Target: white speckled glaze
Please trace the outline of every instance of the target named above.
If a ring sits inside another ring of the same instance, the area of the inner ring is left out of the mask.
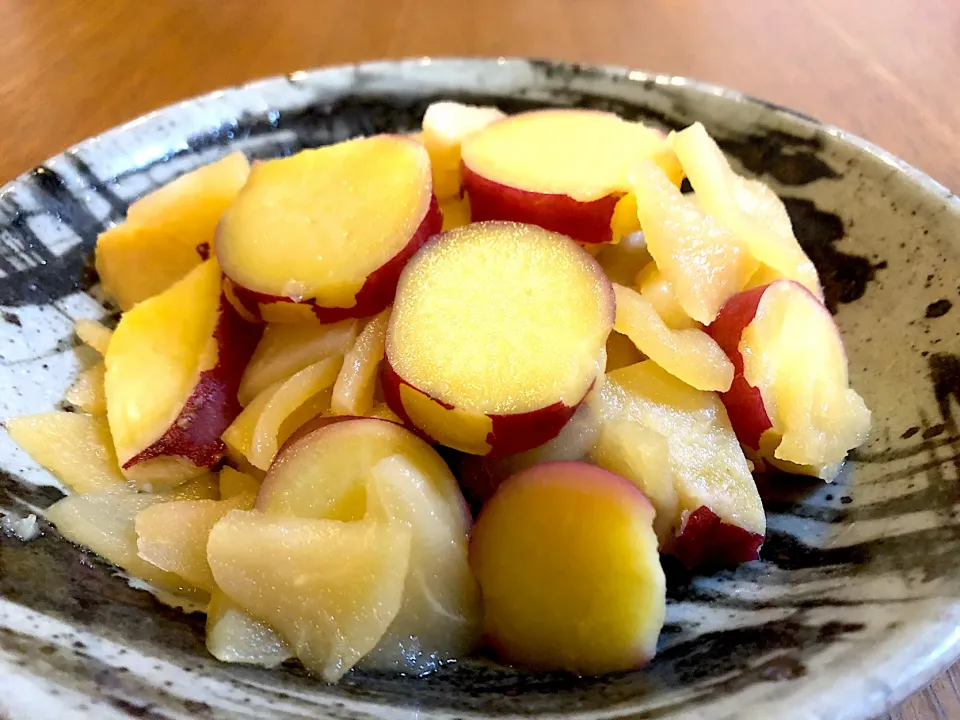
[[[28,543],[0,534],[0,718],[464,718],[529,716],[563,718],[757,718],[853,720],[870,717],[915,689],[955,657],[960,633],[960,430],[960,309],[960,202],[945,188],[868,143],[780,108],[719,88],[677,77],[521,60],[418,60],[313,70],[224,90],[161,110],[82,144],[0,189],[0,418],[47,410],[58,405],[77,367],[70,331],[75,318],[104,316],[83,266],[99,231],[120,219],[128,203],[161,183],[236,149],[265,158],[362,134],[415,128],[428,101],[444,97],[494,103],[509,111],[542,105],[601,107],[670,128],[701,119],[745,172],[765,179],[785,198],[799,237],[818,266],[849,353],[852,382],[875,412],[872,436],[832,487],[777,477],[766,494],[770,532],[760,561],[709,577],[674,577],[658,659],[642,671],[594,679],[514,671],[479,657],[420,680],[356,671],[334,688],[308,678],[295,665],[272,671],[219,664],[203,651],[202,617],[168,610],[101,561],[73,547],[42,521],[43,536]],[[0,512],[16,517],[42,512],[62,490],[0,431]]]

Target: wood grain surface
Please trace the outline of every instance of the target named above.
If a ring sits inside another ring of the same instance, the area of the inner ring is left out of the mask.
[[[537,56],[622,65],[710,80],[792,107],[863,136],[897,154],[956,191],[960,189],[960,0],[439,0],[0,0],[0,185],[78,141],[165,104],[226,85],[303,68],[371,59],[427,55]],[[957,666],[892,713],[891,717],[909,719],[960,718]]]

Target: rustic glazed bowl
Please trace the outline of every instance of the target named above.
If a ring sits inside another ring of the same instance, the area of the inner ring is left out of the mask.
[[[0,189],[0,418],[57,407],[77,367],[71,331],[74,319],[107,312],[88,292],[97,280],[87,264],[98,232],[121,219],[129,202],[176,176],[237,149],[263,159],[368,133],[415,130],[427,103],[442,98],[496,105],[509,112],[550,105],[601,108],[670,129],[701,120],[743,171],[769,182],[784,198],[800,241],[818,267],[849,354],[852,383],[875,413],[872,435],[832,486],[781,476],[764,485],[770,525],[761,560],[709,577],[672,577],[666,625],[656,660],[645,670],[592,679],[511,670],[483,658],[467,660],[423,680],[355,671],[334,688],[312,680],[295,665],[274,671],[220,664],[204,652],[202,616],[168,609],[99,559],[69,544],[44,522],[42,536],[30,542],[0,536],[0,715],[15,718],[462,718],[541,715],[557,718],[867,718],[920,686],[960,652],[960,438],[960,201],[940,185],[870,144],[796,113],[727,90],[680,78],[621,70],[518,60],[419,60],[302,72],[221,91],[164,109],[74,147]],[[62,495],[55,481],[0,432],[0,509],[16,517],[41,511]]]

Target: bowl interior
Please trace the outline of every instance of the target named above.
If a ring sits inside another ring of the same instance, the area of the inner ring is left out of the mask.
[[[946,190],[862,141],[754,99],[679,78],[529,61],[420,60],[300,73],[227,90],[165,109],[79,145],[0,190],[0,418],[56,407],[77,368],[70,331],[75,318],[104,316],[88,260],[98,232],[122,218],[129,202],[182,173],[239,148],[253,158],[269,158],[363,134],[416,130],[426,105],[440,98],[495,105],[510,112],[545,106],[595,107],[671,129],[701,120],[745,173],[764,179],[782,195],[801,243],[816,264],[848,351],[851,380],[875,414],[872,436],[831,486],[780,475],[765,485],[769,530],[760,561],[714,575],[691,578],[673,570],[667,621],[656,660],[647,669],[595,679],[511,670],[484,658],[467,660],[422,680],[355,671],[334,688],[309,679],[295,666],[272,671],[218,664],[204,652],[203,616],[170,610],[96,558],[68,544],[47,524],[42,537],[28,543],[0,536],[0,685],[16,690],[9,712],[102,708],[141,717],[399,717],[415,710],[426,716],[573,714],[583,717],[720,717],[765,709],[794,716],[866,717],[910,691],[951,658],[960,624],[957,481],[960,477],[960,373],[959,203]],[[0,509],[19,515],[42,510],[62,495],[54,481],[0,432]]]

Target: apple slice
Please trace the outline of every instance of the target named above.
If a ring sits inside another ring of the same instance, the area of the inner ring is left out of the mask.
[[[7,419],[4,424],[12,439],[26,451],[33,459],[52,473],[73,491],[79,493],[124,489],[128,485],[118,463],[106,417],[62,412],[52,412]]]
[[[847,452],[864,441],[869,430],[871,416],[862,399],[849,385],[847,360],[839,332],[830,314],[814,295],[797,282],[782,280],[740,294],[728,301],[717,320],[707,329],[733,361],[736,373],[733,385],[723,398],[740,443],[758,451],[765,433],[773,434],[765,446],[766,455],[774,447],[770,461],[781,461],[801,466],[817,466],[817,470],[799,470],[805,474],[827,475],[826,480],[832,480]],[[816,362],[810,362],[810,348],[816,351]]]
[[[401,269],[421,245],[440,230],[442,221],[432,190],[430,159],[422,145],[402,136],[382,135],[300,152],[294,156],[255,164],[246,185],[223,217],[218,230],[217,253],[226,275],[232,280],[236,297],[251,313],[271,321],[302,321],[301,311],[311,311],[322,323],[377,314],[391,303]],[[264,310],[300,305],[293,313],[268,314]]]
[[[105,356],[111,339],[114,332],[97,321],[88,319],[81,319],[76,322],[75,327],[75,332],[80,340],[86,345],[97,351],[101,356]]]
[[[137,537],[134,524],[137,515],[152,506],[165,502],[164,496],[143,493],[99,491],[81,495],[71,495],[50,506],[45,513],[46,517],[66,539],[89,549],[106,560],[158,588],[178,594],[199,597],[197,589],[191,586],[176,574],[164,571],[139,557],[137,550]]]
[[[231,600],[221,590],[217,589],[211,593],[211,599],[207,610],[206,633],[206,646],[211,655],[223,662],[250,664],[271,668],[276,667],[292,657],[290,649],[279,635],[268,626],[254,619]]]
[[[665,324],[651,304],[638,293],[622,285],[614,284],[616,299],[616,313],[615,330],[629,337],[638,350],[676,377],[699,390],[727,391],[733,379],[734,367],[724,352],[711,337],[700,329],[673,330]]]
[[[285,446],[265,478],[256,501],[256,508],[270,514],[293,514],[301,517],[335,519],[347,521],[363,519],[366,513],[366,487],[370,471],[380,460],[393,455],[401,455],[414,464],[429,478],[442,478],[437,482],[438,492],[445,492],[444,498],[447,506],[454,507],[469,521],[468,512],[455,484],[449,487],[442,479],[449,476],[449,470],[438,454],[426,443],[408,430],[394,423],[372,418],[349,418],[327,423],[302,435]]]
[[[328,357],[346,354],[352,346],[360,330],[359,320],[351,319],[332,324],[320,324],[315,320],[296,324],[286,323],[267,324],[261,339],[243,374],[237,396],[244,408],[266,389],[278,381],[285,380],[306,367]]]
[[[186,500],[220,500],[219,484],[217,475],[207,472],[171,489],[153,493],[162,498],[164,502]]]
[[[636,346],[627,336],[615,331],[610,333],[606,345],[606,373],[644,360],[645,356],[638,350]]]
[[[260,333],[259,327],[243,321],[221,295],[221,272],[215,260],[206,261],[162,293],[144,301],[123,315],[110,343],[106,358],[105,386],[109,423],[118,458],[126,476],[141,486],[169,487],[199,474],[219,461],[226,449],[219,437],[241,410],[236,395],[243,369],[254,349]]]
[[[448,101],[433,102],[428,106],[423,117],[421,141],[429,153],[432,171],[434,193],[441,202],[448,199],[459,197],[461,193],[461,143],[469,135],[506,116],[495,107],[479,107]]]
[[[535,466],[508,479],[485,506],[475,526],[470,542],[470,562],[480,584],[484,603],[484,630],[487,639],[499,655],[509,662],[540,669],[560,669],[590,675],[637,668],[652,659],[665,616],[665,582],[652,525],[655,511],[646,497],[625,479],[587,463],[563,462]]]
[[[346,354],[343,365],[334,385],[331,402],[331,409],[334,414],[359,416],[365,415],[372,409],[379,368],[385,352],[385,341],[390,312],[388,308],[368,322],[352,347]]]
[[[816,268],[801,248],[794,234],[790,219],[781,200],[772,190],[761,182],[748,180],[735,173],[718,145],[707,133],[702,124],[698,122],[678,133],[671,134],[669,141],[694,189],[699,206],[737,236],[746,246],[751,255],[766,269],[773,271],[769,281],[780,278],[796,280],[822,301],[823,294]]]
[[[130,206],[125,222],[106,231],[98,237],[96,253],[96,267],[105,291],[115,299],[123,310],[128,310],[136,304],[165,290],[187,274],[209,256],[212,250],[216,228],[222,214],[233,201],[249,175],[249,164],[242,153],[237,152],[209,165],[190,172],[135,202]]]
[[[632,285],[654,308],[665,324],[672,329],[679,330],[694,328],[703,328],[701,324],[690,318],[678,302],[672,286],[658,270],[655,263],[651,262],[636,275],[632,283],[621,283],[625,285]]]
[[[104,387],[105,375],[105,366],[102,361],[97,363],[81,371],[67,391],[65,399],[72,404],[93,415],[106,415],[106,399]]]
[[[453,230],[425,246],[403,271],[388,329],[382,384],[387,403],[399,416],[439,443],[473,454],[510,454],[535,447],[556,436],[575,411],[606,363],[604,348],[614,317],[613,289],[594,259],[568,238],[530,225],[488,221]]]
[[[207,559],[206,547],[209,534],[214,525],[232,510],[251,509],[255,498],[255,492],[248,492],[222,500],[182,500],[156,504],[142,510],[135,518],[135,530],[137,538],[137,553],[140,558],[161,569],[181,577],[188,585],[212,592],[216,587]]]
[[[402,523],[350,522],[283,517],[234,510],[212,528],[207,548],[209,563],[218,586],[246,612],[275,629],[307,669],[329,682],[335,682],[360,659],[375,647],[400,610],[411,547],[411,530]]]
[[[644,268],[653,265],[652,259],[647,249],[643,234],[636,232],[622,238],[617,242],[601,245],[599,251],[595,256],[598,262],[611,282],[627,286],[633,285],[636,277]],[[590,250],[592,246],[587,245],[585,249]],[[633,213],[634,221],[636,217],[635,209]]]
[[[260,485],[260,481],[251,475],[227,466],[220,470],[218,483],[220,498],[224,500],[247,494],[252,494],[255,496],[259,491]]]
[[[643,492],[655,509],[654,529],[661,547],[668,546],[673,537],[673,530],[680,526],[679,501],[670,464],[670,450],[667,438],[635,421],[621,420],[606,422],[599,431],[596,442],[590,453],[591,460],[600,467],[615,473],[629,480]]]
[[[606,382],[589,400],[604,423],[632,421],[667,438],[674,485],[678,496],[680,525],[674,528],[674,537],[663,550],[675,555],[688,566],[736,564],[756,558],[765,533],[765,515],[755,482],[718,394],[696,390],[668,373],[650,360],[608,373]],[[689,518],[699,511],[698,518],[717,516],[717,523],[707,526],[697,523],[688,527]]]
[[[398,521],[408,525],[412,532],[410,567],[400,611],[375,649],[360,662],[361,667],[393,670],[419,675],[438,669],[443,662],[467,655],[479,639],[482,615],[478,587],[468,564],[467,554],[470,519],[464,510],[456,480],[448,470],[431,477],[403,455],[393,455],[381,460],[372,468],[367,489],[367,518],[385,522]],[[451,496],[458,499],[453,505],[448,501]]]
[[[641,161],[632,167],[630,178],[637,204],[637,216],[643,229],[647,247],[660,273],[670,283],[680,305],[688,316],[701,323],[708,324],[714,320],[724,302],[744,288],[758,266],[738,237],[701,209],[697,202],[683,195],[659,167],[648,161]]]
[[[633,163],[641,159],[656,160],[679,183],[682,177],[679,164],[660,133],[638,123],[628,122],[611,113],[574,109],[549,109],[522,113],[491,124],[463,140],[461,148],[463,184],[470,201],[473,221],[504,220],[535,224],[552,231],[565,234],[582,243],[604,243],[614,239],[612,228],[617,203],[630,189],[628,171]]]
[[[331,389],[341,368],[342,360],[336,356],[323,359],[301,370],[288,379],[280,381],[264,391],[249,404],[223,434],[223,439],[234,455],[242,456],[256,468],[267,470],[284,442],[301,425],[330,407]]]

